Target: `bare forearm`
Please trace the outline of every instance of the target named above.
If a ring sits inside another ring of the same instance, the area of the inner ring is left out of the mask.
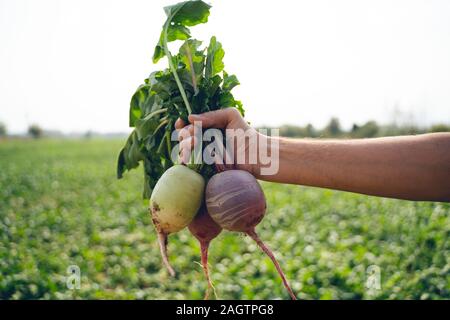
[[[414,136],[378,138],[374,139],[342,140],[323,140],[301,139],[296,140],[280,138],[279,143],[279,170],[276,175],[258,176],[259,179],[276,182],[298,184],[349,191],[371,195],[413,200],[450,201],[450,133]]]

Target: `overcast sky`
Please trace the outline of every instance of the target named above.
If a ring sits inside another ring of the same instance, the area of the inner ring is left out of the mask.
[[[439,122],[450,123],[450,1],[394,1],[355,1],[281,0],[273,1],[213,0],[210,21],[191,30],[196,38],[206,40],[214,33],[226,50],[225,64],[228,71],[237,75],[242,84],[235,93],[244,103],[248,120],[255,125],[312,124],[322,126],[333,116],[338,116],[345,127],[372,119],[382,122],[390,122],[396,109],[421,125]],[[153,66],[151,56],[165,17],[162,7],[177,1],[141,0],[0,0],[0,121],[6,123],[10,132],[24,132],[30,123],[38,123],[44,128],[61,130],[65,132],[92,130],[103,132],[127,131],[129,100],[135,89],[150,72],[165,66],[166,61]]]

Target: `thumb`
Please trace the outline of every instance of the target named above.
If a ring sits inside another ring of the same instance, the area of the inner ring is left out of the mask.
[[[202,121],[202,128],[212,128],[210,127],[219,128],[226,128],[229,123],[234,119],[239,112],[236,108],[228,108],[222,109],[220,110],[212,111],[201,114],[191,114],[188,119],[190,123],[194,123],[194,121]]]

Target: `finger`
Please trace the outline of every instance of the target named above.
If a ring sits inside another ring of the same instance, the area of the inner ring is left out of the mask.
[[[215,162],[216,168],[220,171],[230,170],[235,169],[235,165],[233,160],[229,160],[232,162],[228,162],[224,154],[222,158],[218,157],[220,156],[215,157]]]
[[[181,129],[186,126],[185,122],[180,118],[178,118],[175,123],[175,128],[177,129]]]
[[[226,128],[227,126],[239,113],[236,108],[226,108],[220,110],[212,111],[201,114],[192,114],[189,116],[189,120],[192,124],[196,121],[202,121],[202,128],[208,128],[212,127],[217,128]]]
[[[181,163],[185,164],[189,163],[189,161],[191,153],[191,149],[190,147],[185,145],[181,145],[181,142],[180,145],[180,149],[179,158]],[[186,141],[188,140],[184,140],[184,142]]]
[[[215,152],[218,150],[213,150],[215,151],[211,152],[211,156],[214,158],[214,162],[216,169],[220,172],[227,170],[235,169],[235,165],[233,160],[226,156],[226,149],[225,152]]]
[[[185,139],[183,139],[180,143],[180,150],[187,150],[189,151],[193,148],[194,144],[194,137],[190,136]]]
[[[217,162],[215,165],[216,169],[218,172],[222,172],[225,171],[225,165],[221,164],[217,164]]]
[[[215,166],[218,171],[219,172],[235,169],[235,167],[234,163],[227,163],[226,164],[225,159],[221,159],[218,156],[214,158],[214,162]]]
[[[179,146],[180,150],[180,158],[181,162],[185,164],[189,162],[192,150],[193,150],[195,141],[194,137],[190,136],[180,142]]]
[[[193,153],[196,152],[197,141],[194,137],[190,137],[180,143],[180,148],[181,152],[180,156],[182,160],[182,163],[186,164],[191,162]]]
[[[192,124],[188,124],[190,125],[184,127],[178,131],[178,140],[181,141],[188,138],[189,137],[194,135],[194,127]]]

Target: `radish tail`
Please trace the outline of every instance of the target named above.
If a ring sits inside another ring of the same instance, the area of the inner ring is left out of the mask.
[[[167,234],[158,232],[158,240],[163,263],[167,269],[170,275],[173,277],[175,276],[175,272],[168,260],[167,251]]]
[[[263,252],[267,254],[272,261],[276,268],[280,276],[285,287],[289,293],[290,296],[292,300],[297,300],[297,299],[292,290],[278,262],[275,257],[271,251],[264,243],[259,237],[256,233],[254,229],[250,230],[250,231],[246,232],[258,245],[262,250]]]
[[[209,274],[208,265],[208,255],[209,241],[202,241],[200,242],[201,256],[201,262],[202,266],[207,282],[208,286],[206,291],[205,293],[204,300],[208,300],[210,291],[212,289],[214,290]]]

